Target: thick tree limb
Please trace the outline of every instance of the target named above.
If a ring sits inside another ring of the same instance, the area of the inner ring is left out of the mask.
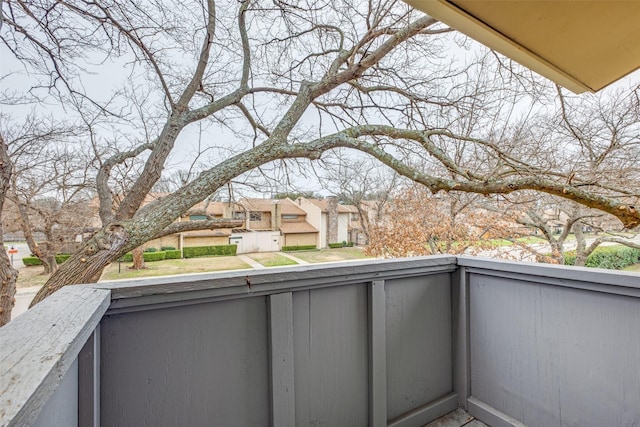
[[[154,238],[158,238],[177,233],[200,230],[210,230],[228,228],[235,228],[243,226],[244,222],[240,220],[216,219],[210,219],[212,220],[193,221],[189,221],[173,223],[160,232],[156,234]]]

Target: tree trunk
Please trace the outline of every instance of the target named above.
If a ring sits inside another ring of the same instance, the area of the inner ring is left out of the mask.
[[[555,242],[550,242],[552,251],[551,255],[551,259],[552,259],[554,263],[556,263],[560,265],[564,265],[564,251],[563,242],[561,241],[553,241]]]
[[[137,270],[145,269],[146,267],[144,260],[142,247],[138,247],[132,250],[133,260],[133,264],[132,269]]]
[[[3,248],[0,254],[0,326],[7,324],[11,318],[11,313],[15,303],[16,283],[18,272],[11,266],[9,257],[8,257],[3,245],[2,232],[2,228],[0,224],[0,244]]]
[[[16,282],[18,273],[12,266],[9,258],[4,248],[3,233],[1,218],[6,194],[10,184],[10,179],[12,171],[12,166],[8,156],[7,147],[1,134],[0,135],[0,246],[2,249],[0,252],[0,326],[7,324],[11,318],[11,313],[15,303]]]
[[[43,275],[49,275],[54,273],[58,267],[55,257],[55,249],[53,252],[47,243],[46,251],[42,249],[35,240],[33,233],[27,205],[23,203],[18,203],[18,210],[20,214],[20,224],[28,246],[31,253],[42,261],[44,268]]]
[[[63,268],[59,268],[48,280],[35,296],[30,306],[33,306],[51,294],[67,285],[74,285],[88,283],[93,283],[97,281],[105,267],[127,251],[130,235],[123,224],[111,224],[98,232],[90,239],[63,264]]]
[[[40,259],[43,263],[44,269],[43,275],[48,275],[52,274],[58,269],[58,265],[54,254],[52,254],[47,251]]]
[[[582,223],[578,221],[574,224],[573,229],[577,244],[576,249],[576,257],[574,265],[577,266],[585,266],[586,260],[588,256],[586,249],[586,240],[584,235],[582,231]]]

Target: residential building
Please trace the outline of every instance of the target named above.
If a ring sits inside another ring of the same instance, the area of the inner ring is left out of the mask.
[[[336,197],[330,197],[325,199],[316,199],[298,198],[295,202],[299,208],[305,211],[307,215],[307,222],[319,231],[317,246],[320,248],[326,248],[332,243],[340,243],[352,241],[351,236],[351,223],[354,212],[357,216],[357,210],[355,206],[339,205]]]

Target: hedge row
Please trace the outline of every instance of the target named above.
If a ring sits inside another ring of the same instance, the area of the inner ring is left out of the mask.
[[[282,251],[294,251],[309,250],[316,249],[316,245],[299,245],[295,246],[284,246],[282,247]]]
[[[586,258],[585,266],[609,269],[621,269],[630,265],[637,263],[640,258],[640,250],[620,245],[617,246],[603,246],[596,249]],[[569,251],[565,253],[565,265],[575,265],[576,251]]]
[[[151,262],[163,260],[168,259],[179,259],[181,254],[179,250],[175,251],[161,251],[143,252],[143,258],[145,262]],[[129,252],[121,257],[122,262],[133,262],[133,254]]]
[[[173,250],[164,250],[165,254],[166,254],[165,259],[180,259],[182,256],[182,252],[179,250],[171,249]]]
[[[35,257],[24,257],[22,260],[25,266],[35,266],[42,265],[42,261],[39,258]]]
[[[344,241],[340,243],[329,243],[329,248],[336,248],[349,247],[353,247],[354,245],[354,243],[352,242],[348,242]]]
[[[214,246],[205,246],[185,247],[183,250],[183,254],[184,258],[204,257],[211,256],[235,256],[237,249],[237,245],[216,245]]]
[[[23,258],[23,262],[25,266],[37,266],[42,265],[42,261],[38,258],[33,256],[29,257],[25,257]],[[56,256],[55,254],[56,262],[57,264],[61,264],[69,258],[71,257],[71,254],[57,254]]]
[[[155,252],[144,252],[143,254],[143,258],[145,262],[149,262],[158,261],[164,260],[166,256],[166,252],[162,251],[157,251]]]

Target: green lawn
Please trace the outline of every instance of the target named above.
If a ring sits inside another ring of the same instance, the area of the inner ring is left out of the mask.
[[[351,260],[368,258],[360,248],[351,247],[353,248],[346,248],[330,249],[311,251],[301,251],[291,252],[290,255],[308,262],[313,263],[330,262],[334,261]]]
[[[545,239],[533,236],[529,236],[525,237],[517,238],[516,241],[526,244],[535,244],[544,243],[548,242]]]
[[[19,271],[16,286],[18,288],[30,287],[35,286],[40,286],[45,283],[49,276],[43,274],[44,270],[44,266],[34,266],[30,267],[25,267],[18,270]]]
[[[266,267],[273,267],[291,265],[297,265],[298,263],[293,260],[279,254],[275,253],[253,253],[251,254],[247,254],[247,256]]]
[[[131,263],[122,263],[120,273],[118,273],[118,263],[113,263],[105,269],[100,281],[158,276],[192,273],[212,272],[216,271],[249,268],[251,267],[233,255],[229,257],[215,257],[197,258],[166,260],[146,263],[146,269],[142,270],[130,270],[128,267]]]

